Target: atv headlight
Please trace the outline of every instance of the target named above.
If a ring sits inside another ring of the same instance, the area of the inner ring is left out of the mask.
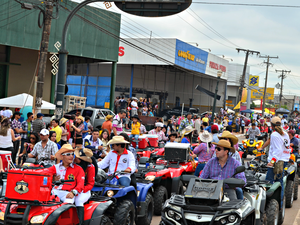
[[[4,221],[4,217],[5,213],[1,211],[0,214],[0,220]]]
[[[169,217],[173,217],[175,213],[174,212],[173,210],[169,210],[167,213]]]
[[[232,223],[236,220],[236,216],[235,215],[232,215],[228,216],[228,220],[231,224]]]
[[[49,213],[43,213],[43,214],[36,216],[32,217],[30,221],[30,223],[34,224],[38,224],[43,223],[48,214]]]
[[[247,144],[245,143],[242,145],[245,147],[247,147]]]
[[[154,181],[155,180],[155,176],[153,175],[149,175],[151,176],[147,176],[145,179],[145,180]]]
[[[106,194],[107,194],[108,197],[113,197],[114,195],[114,191],[110,190],[108,190]]]
[[[227,222],[228,221],[224,218],[223,217],[220,221],[221,224],[226,224]]]
[[[260,147],[259,146],[259,144],[256,144],[256,148]]]
[[[177,213],[175,216],[175,220],[179,221],[181,218]]]

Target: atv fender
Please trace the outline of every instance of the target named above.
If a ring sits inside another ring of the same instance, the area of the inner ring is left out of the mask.
[[[260,215],[263,215],[265,211],[266,207],[266,192],[264,191],[263,190],[261,196],[260,211]]]
[[[90,221],[89,225],[99,225],[105,212],[113,203],[113,201],[109,200],[109,201],[101,203],[100,203],[94,211],[90,220]]]
[[[138,197],[137,200],[139,202],[144,202],[146,199],[147,194],[149,191],[152,195],[154,191],[153,188],[153,183],[137,183],[137,191],[139,191],[139,195],[136,197]]]
[[[45,225],[51,225],[56,223],[60,215],[66,211],[72,208],[75,208],[75,205],[71,204],[67,204],[63,205],[55,210],[49,215],[44,224]]]
[[[178,188],[179,184],[179,183],[181,180],[181,176],[179,177],[174,177],[172,180],[172,186],[171,193],[177,193]]]
[[[266,195],[267,200],[274,199],[280,203],[281,201],[281,187],[282,189],[280,182],[275,182],[267,192]]]

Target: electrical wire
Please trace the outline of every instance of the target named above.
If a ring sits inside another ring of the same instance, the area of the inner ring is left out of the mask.
[[[245,3],[234,3],[226,2],[228,3],[222,2],[194,2],[194,1],[191,3],[196,4],[202,4],[217,5],[234,6],[239,6],[262,7],[269,7],[286,8],[300,8],[300,5],[278,5],[262,4]]]
[[[20,14],[19,12],[13,15],[8,17],[1,20],[0,21],[0,22],[11,19],[12,18],[21,14],[25,13],[26,12],[22,9],[20,9]]]
[[[28,12],[30,13],[26,14],[23,16],[17,19],[6,24],[2,26],[0,26],[0,28],[6,27],[7,26],[22,19],[33,13],[35,11],[31,11],[33,12]]]

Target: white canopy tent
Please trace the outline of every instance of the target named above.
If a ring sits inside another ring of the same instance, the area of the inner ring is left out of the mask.
[[[28,106],[32,107],[33,101],[33,96],[29,95],[30,94],[22,93],[24,94],[20,94],[13,96],[9,97],[0,99],[0,106],[3,107],[18,108],[22,108]],[[41,109],[45,109],[54,110],[56,106],[53,104],[43,100],[42,103]]]

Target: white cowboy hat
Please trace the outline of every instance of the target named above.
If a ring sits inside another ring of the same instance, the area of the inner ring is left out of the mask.
[[[181,135],[186,135],[194,131],[195,129],[191,127],[193,126],[188,126],[182,130]]]
[[[61,155],[66,152],[73,152],[75,151],[70,144],[64,144],[61,148],[55,155],[56,158],[61,159],[62,156]]]
[[[154,126],[159,127],[163,127],[164,124],[162,122],[158,122],[154,124],[156,125]]]
[[[201,135],[200,133],[200,138],[201,142],[203,142],[207,143],[212,141],[213,139],[213,135],[206,130],[204,130],[204,131]]]
[[[122,143],[126,144],[128,144],[131,142],[126,141],[123,136],[114,136],[107,144],[107,145],[116,144],[124,144]]]

